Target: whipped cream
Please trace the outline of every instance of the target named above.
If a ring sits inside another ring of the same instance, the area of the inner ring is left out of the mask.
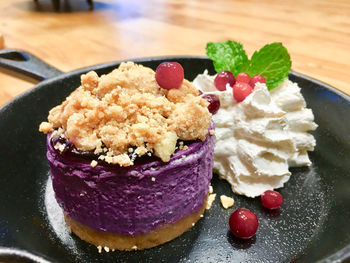
[[[225,91],[218,91],[214,85],[214,76],[209,76],[207,71],[197,76],[193,82],[196,88],[200,90],[205,94],[214,94],[220,99],[220,110],[212,117],[215,124],[216,144],[215,148],[214,169],[219,173],[220,177],[227,180],[231,184],[233,192],[250,197],[260,196],[264,191],[283,187],[284,183],[288,181],[291,174],[288,167],[303,166],[309,166],[311,162],[308,156],[308,151],[313,151],[316,144],[314,137],[308,131],[317,129],[317,125],[314,121],[314,117],[311,109],[306,108],[306,104],[297,84],[287,79],[276,88],[269,92],[265,84],[257,83],[252,93],[242,102],[238,104],[233,98],[232,89],[228,84]]]

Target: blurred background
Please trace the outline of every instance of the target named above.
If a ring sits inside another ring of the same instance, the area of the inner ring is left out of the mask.
[[[141,57],[172,55],[196,55],[205,56],[205,47],[207,42],[224,41],[229,39],[239,41],[243,44],[249,55],[267,43],[282,42],[291,54],[293,70],[320,80],[350,94],[349,80],[350,76],[350,0],[308,0],[282,1],[272,0],[265,1],[253,0],[240,1],[220,0],[99,0],[93,1],[93,11],[90,1],[82,0],[0,0],[0,48],[14,48],[24,50],[31,53],[63,71],[70,71],[78,68],[111,61]],[[0,106],[15,96],[32,87],[37,82],[13,73],[0,67]]]

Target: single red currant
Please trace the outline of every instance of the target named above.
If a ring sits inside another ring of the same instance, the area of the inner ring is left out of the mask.
[[[234,75],[229,71],[220,71],[216,76],[214,80],[214,84],[217,90],[218,89],[220,91],[225,91],[226,89],[226,85],[228,84],[232,87],[236,82]]]
[[[278,209],[283,203],[283,197],[279,192],[271,190],[267,190],[261,195],[261,199],[262,205],[266,208],[271,210]]]
[[[250,83],[249,82],[251,78],[250,78],[249,74],[242,72],[240,73],[236,76],[236,82],[246,83]]]
[[[159,64],[156,70],[155,78],[160,87],[168,90],[173,89],[179,88],[181,85],[184,79],[184,71],[182,67],[179,63],[175,62],[164,62],[160,64]]]
[[[205,99],[211,104],[209,104],[208,109],[210,113],[214,115],[219,110],[220,106],[220,101],[217,97],[216,95],[212,94],[206,94],[201,97]]]
[[[251,93],[253,89],[252,88],[249,84],[245,83],[237,82],[233,87],[233,95],[235,99],[237,102],[241,102]]]
[[[249,85],[254,89],[256,83],[260,82],[261,83],[266,83],[266,79],[262,76],[258,74],[254,75],[251,79],[250,78]]]
[[[243,208],[239,208],[232,213],[229,219],[229,224],[231,232],[237,237],[240,238],[244,239],[248,239],[255,235],[257,231],[259,223],[257,217],[254,213],[247,209]]]

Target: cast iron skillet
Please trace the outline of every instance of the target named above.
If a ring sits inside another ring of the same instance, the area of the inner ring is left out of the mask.
[[[90,70],[95,70],[99,74],[107,73],[119,65],[120,61],[89,67],[64,74],[29,54],[14,50],[5,50],[0,53],[0,65],[15,69],[41,80],[46,79],[32,89],[17,97],[0,109],[0,244],[0,261],[13,262],[193,262],[340,262],[350,258],[350,157],[350,98],[330,86],[293,72],[289,76],[302,87],[302,92],[309,106],[313,111],[319,127],[314,133],[317,141],[317,148],[310,155],[313,165],[309,167],[291,169],[292,177],[285,187],[280,190],[286,201],[279,210],[271,212],[261,207],[259,198],[252,199],[232,194],[229,185],[214,175],[212,183],[217,195],[225,194],[235,198],[235,208],[244,207],[251,209],[257,214],[260,224],[258,232],[254,238],[244,241],[235,238],[230,232],[228,226],[228,218],[233,209],[223,210],[217,197],[211,210],[207,211],[204,218],[189,231],[173,241],[158,247],[142,251],[98,253],[96,247],[88,244],[69,234],[64,225],[61,212],[54,199],[48,173],[48,167],[45,156],[45,136],[37,131],[39,123],[46,119],[49,109],[58,104],[79,84],[80,75]],[[132,60],[153,68],[163,61],[178,61],[183,65],[186,77],[191,80],[205,69],[214,74],[211,61],[203,57],[157,57]]]

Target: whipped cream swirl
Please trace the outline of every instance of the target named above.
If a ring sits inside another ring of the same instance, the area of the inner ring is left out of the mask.
[[[311,109],[306,108],[306,104],[297,84],[287,79],[278,87],[271,91],[268,90],[265,84],[257,83],[252,93],[242,102],[238,104],[233,98],[232,89],[228,84],[225,91],[218,91],[214,85],[214,76],[208,76],[207,71],[197,76],[192,83],[205,94],[214,94],[219,98],[221,106],[219,110],[212,118],[215,123],[216,144],[215,148],[214,169],[219,173],[220,177],[227,180],[231,184],[233,192],[250,197],[260,196],[265,191],[282,187],[289,179],[291,174],[288,168],[296,166],[309,166],[311,162],[308,156],[308,151],[313,151],[316,144],[314,137],[308,131],[317,129],[317,125],[314,121],[314,117]]]

